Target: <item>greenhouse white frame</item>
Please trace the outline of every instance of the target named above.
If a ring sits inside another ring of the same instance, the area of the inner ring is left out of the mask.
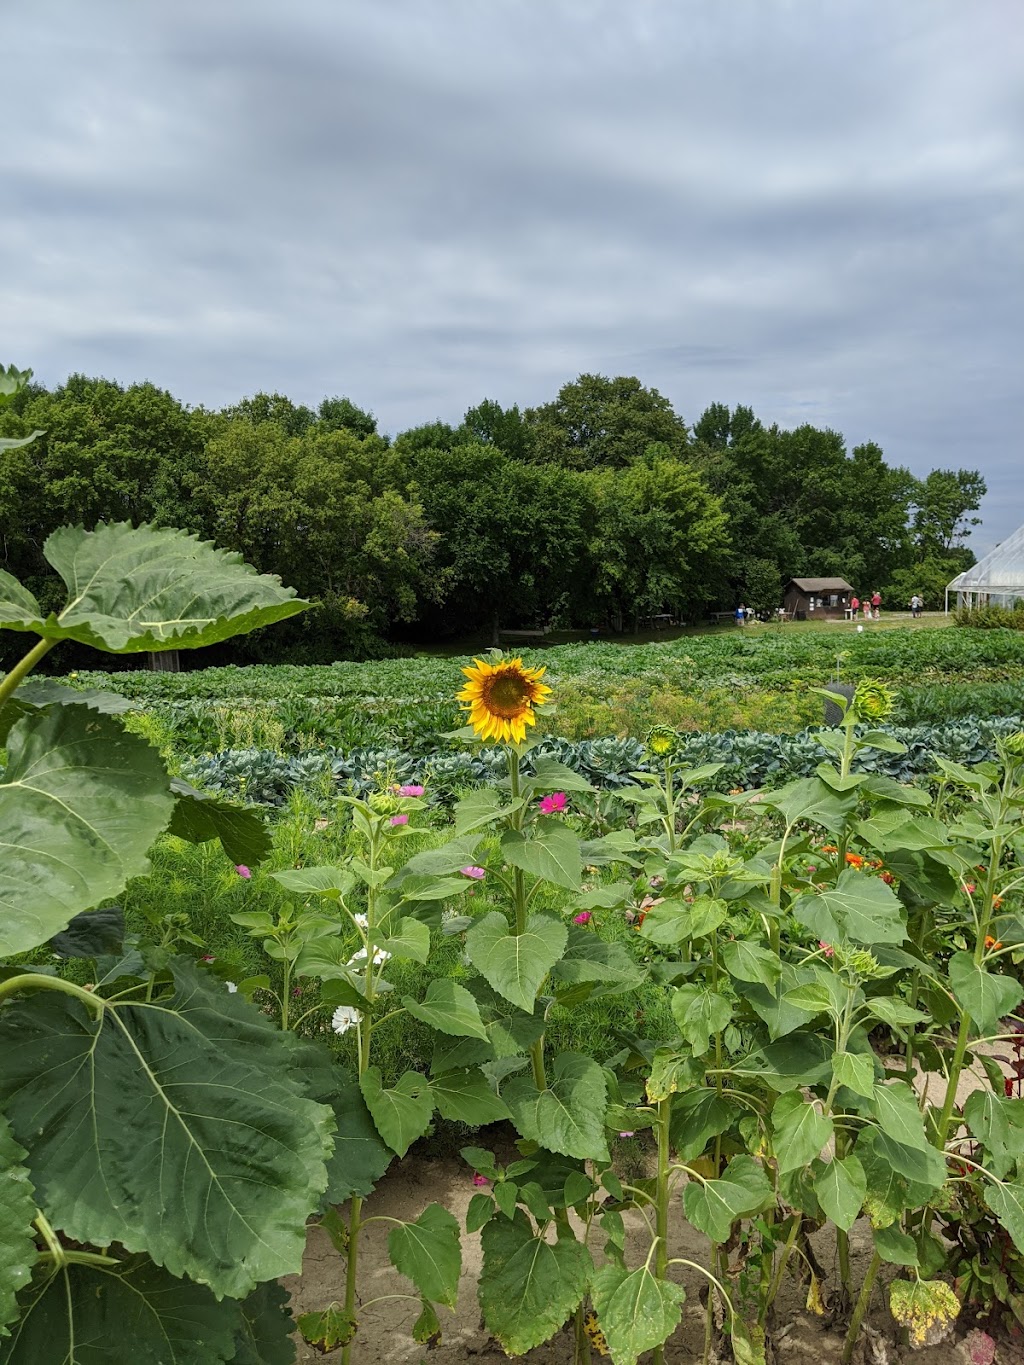
[[[970,568],[955,577],[947,586],[945,593],[945,609],[948,614],[951,593],[956,593],[956,606],[971,608],[991,603],[1010,606],[1016,601],[1024,598],[1024,525]]]

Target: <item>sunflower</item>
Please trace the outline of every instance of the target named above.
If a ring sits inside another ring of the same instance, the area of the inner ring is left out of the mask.
[[[539,681],[546,668],[525,668],[520,657],[489,663],[476,658],[473,667],[462,669],[468,680],[456,697],[469,713],[469,722],[480,738],[521,743],[525,737],[525,726],[535,724],[534,707],[543,704],[552,690]]]

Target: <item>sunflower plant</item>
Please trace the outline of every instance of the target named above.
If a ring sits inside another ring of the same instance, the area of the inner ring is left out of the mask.
[[[128,941],[115,898],[129,879],[148,874],[148,850],[165,830],[196,843],[218,838],[235,865],[257,865],[270,846],[259,819],[170,777],[157,750],[123,726],[124,699],[30,677],[35,664],[65,639],[117,654],[196,648],[290,616],[307,606],[276,580],[178,530],[100,524],[94,531],[65,527],[47,538],[43,554],[68,587],[65,607],[46,613],[25,586],[0,571],[0,627],[35,637],[21,661],[0,682],[0,736],[7,758],[0,777],[0,948],[6,961],[0,982],[0,1157],[5,1194],[0,1201],[0,1360],[6,1365],[101,1357],[115,1365],[156,1358],[174,1365],[258,1358],[275,1364],[291,1360],[290,1320],[275,1279],[300,1268],[307,1219],[327,1184],[335,1127],[333,1111],[313,1098],[295,1070],[291,1040],[201,965],[176,952],[174,942],[147,951]],[[83,965],[88,985],[70,980],[70,960]]]

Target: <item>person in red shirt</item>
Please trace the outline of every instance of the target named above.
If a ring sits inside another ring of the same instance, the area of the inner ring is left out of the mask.
[[[850,607],[855,618],[860,608],[860,599],[854,594],[850,601]]]
[[[881,598],[880,593],[876,590],[872,596],[871,603],[874,619],[879,619],[880,615]]]

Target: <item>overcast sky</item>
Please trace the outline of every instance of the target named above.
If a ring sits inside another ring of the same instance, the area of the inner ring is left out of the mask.
[[[834,427],[853,445],[873,438],[895,464],[980,468],[990,486],[974,548],[980,552],[1024,521],[1024,11],[1019,0],[121,0],[36,0],[4,7],[0,211],[2,354],[52,386],[72,371],[159,383],[190,404],[220,405],[264,388],[313,404],[326,394],[347,394],[391,433],[439,417],[453,422],[485,396],[524,406],[546,401],[580,371],[635,375],[662,391],[691,424],[711,401],[750,404],[763,420]]]

